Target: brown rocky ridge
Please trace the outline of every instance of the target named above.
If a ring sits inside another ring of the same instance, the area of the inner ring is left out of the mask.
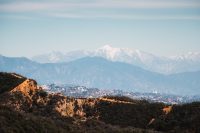
[[[36,81],[14,73],[8,73],[0,72],[0,132],[6,133],[13,132],[79,132],[124,132],[137,133],[144,132],[148,133],[161,132],[179,132],[198,133],[200,130],[200,103],[198,102],[182,105],[166,105],[162,103],[151,103],[144,101],[134,100],[126,97],[108,96],[97,98],[78,98],[66,97],[61,94],[50,94],[45,91],[39,86],[38,86]]]

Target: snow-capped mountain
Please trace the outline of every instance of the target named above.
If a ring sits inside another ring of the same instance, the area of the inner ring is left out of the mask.
[[[144,64],[150,62],[156,58],[157,58],[157,57],[149,53],[142,51],[141,51],[137,49],[121,48],[114,48],[109,45],[105,45],[105,46],[94,51],[94,55],[97,56],[103,57],[109,60],[114,61],[119,61],[128,63],[132,64],[136,63],[140,64]]]
[[[40,63],[56,63],[67,62],[75,60],[81,58],[88,56],[91,56],[91,52],[90,51],[86,51],[81,50],[77,51],[73,51],[65,53],[57,52],[59,51],[54,51],[50,53],[39,55],[32,57],[32,60]]]
[[[33,60],[42,63],[52,63],[67,62],[71,61],[85,57],[92,57],[96,56],[98,57],[102,57],[109,60],[127,63],[138,66],[144,69],[148,70],[165,74],[179,73],[182,72],[196,71],[200,70],[200,52],[190,52],[186,54],[182,55],[167,57],[163,57],[151,54],[137,49],[121,48],[115,48],[109,45],[106,45],[102,47],[92,51],[78,50],[80,51],[74,51],[66,53],[54,52],[47,54],[36,56],[31,59]]]
[[[200,61],[200,52],[188,52],[188,53],[177,56],[172,56],[169,58],[179,61]]]
[[[103,57],[109,60],[114,61],[120,61],[128,63],[138,62],[138,63],[141,62],[146,63],[144,62],[152,61],[156,56],[153,55],[149,53],[141,51],[137,49],[121,48],[115,48],[109,45],[106,45],[102,47],[92,51],[83,50],[67,52],[68,53],[63,53],[56,51],[51,52],[51,53],[39,55],[32,58],[32,60],[36,61],[40,63],[53,63],[66,62],[71,61],[76,59],[86,57],[86,56],[95,57],[93,56]]]

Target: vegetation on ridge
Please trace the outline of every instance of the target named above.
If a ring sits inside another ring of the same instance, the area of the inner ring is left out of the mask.
[[[40,88],[34,80],[27,80],[27,78],[14,74],[4,73],[0,73],[0,89],[3,90],[0,94],[0,132],[5,133],[19,132],[21,133],[29,131],[31,133],[42,132],[63,132],[78,133],[87,132],[91,133],[98,132],[110,132],[108,133],[117,132],[143,133],[170,132],[175,132],[196,133],[200,132],[200,103],[196,102],[182,105],[166,105],[162,103],[150,103],[147,101],[134,100],[126,97],[111,96],[107,96],[100,98],[72,98],[66,97],[60,94],[49,94]]]

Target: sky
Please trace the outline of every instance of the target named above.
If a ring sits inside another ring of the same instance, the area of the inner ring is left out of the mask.
[[[200,52],[200,0],[0,0],[0,54],[7,56],[21,56],[30,57],[41,54],[48,53],[52,51],[57,51],[66,52],[76,50],[91,50],[96,49],[105,45],[109,45],[117,47],[137,49],[158,55],[165,56],[183,54],[189,52]]]

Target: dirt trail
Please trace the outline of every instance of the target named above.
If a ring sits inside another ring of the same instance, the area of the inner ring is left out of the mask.
[[[109,102],[118,103],[130,104],[134,104],[136,103],[124,101],[112,99],[106,98],[100,98],[100,100]]]

